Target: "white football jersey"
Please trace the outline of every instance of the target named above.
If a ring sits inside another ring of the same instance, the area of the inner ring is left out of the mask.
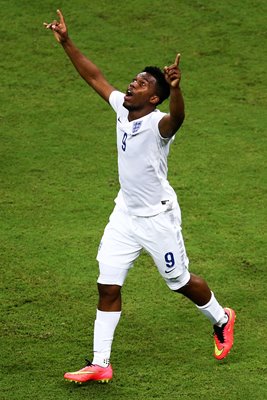
[[[172,208],[177,207],[177,198],[173,189],[170,185],[167,179],[167,160],[170,144],[174,140],[174,136],[170,139],[162,138],[159,131],[158,124],[165,114],[157,109],[142,118],[129,122],[128,117],[128,110],[123,106],[124,98],[124,94],[118,91],[113,91],[110,96],[109,103],[117,114],[117,140],[119,180],[121,188],[115,201],[118,206],[124,209],[126,208],[131,215],[148,217],[155,215]]]

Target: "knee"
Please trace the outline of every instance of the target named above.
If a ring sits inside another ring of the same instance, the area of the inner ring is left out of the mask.
[[[197,287],[201,287],[206,284],[205,280],[201,277],[197,275],[191,273],[190,275],[190,279],[188,283],[190,286]]]
[[[112,302],[116,300],[120,297],[121,291],[121,286],[117,285],[110,285],[102,284],[98,284],[98,287],[99,297],[102,299],[108,300]]]
[[[196,304],[200,306],[207,304],[211,297],[211,292],[205,280],[202,278],[196,275],[190,274],[190,279],[186,285],[180,288],[177,292],[180,293],[185,296],[191,300]]]

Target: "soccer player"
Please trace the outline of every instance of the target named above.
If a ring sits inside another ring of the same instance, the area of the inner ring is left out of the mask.
[[[210,320],[214,327],[215,358],[221,360],[228,354],[233,344],[235,313],[231,308],[223,308],[218,302],[204,279],[189,272],[188,267],[189,263],[185,248],[181,231],[181,215],[176,195],[167,179],[167,156],[175,134],[182,125],[184,118],[184,102],[180,86],[181,74],[179,67],[180,54],[178,54],[173,64],[161,70],[157,67],[147,67],[135,76],[128,86],[125,94],[119,92],[109,83],[96,65],[82,54],[70,39],[62,12],[57,10],[58,19],[50,23],[44,23],[45,27],[52,30],[56,39],[61,45],[80,75],[113,109],[117,115],[117,142],[120,189],[115,201],[115,206],[104,232],[98,251],[99,272],[98,283],[99,299],[94,327],[93,360],[79,371],[65,373],[65,379],[80,383],[92,380],[106,382],[112,379],[112,370],[110,358],[113,336],[121,315],[121,288],[128,273],[143,248],[151,255],[160,274],[170,289],[189,298],[204,315]],[[169,97],[169,113],[160,112],[156,107]]]

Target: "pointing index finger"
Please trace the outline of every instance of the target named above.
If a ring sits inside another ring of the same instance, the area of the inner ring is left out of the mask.
[[[176,56],[175,62],[174,63],[176,67],[178,67],[180,60],[180,54],[179,52]]]
[[[60,24],[65,24],[64,18],[62,13],[58,8],[57,13],[60,19]]]

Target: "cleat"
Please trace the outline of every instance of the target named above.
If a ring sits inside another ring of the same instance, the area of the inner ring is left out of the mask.
[[[112,379],[113,373],[112,368],[110,364],[106,367],[101,367],[97,365],[92,364],[90,361],[86,360],[87,361],[87,365],[83,368],[80,370],[73,372],[68,372],[64,374],[64,379],[68,381],[74,382],[78,384],[81,384],[90,381],[97,381],[103,383],[107,383]]]
[[[233,345],[234,340],[233,336],[234,332],[234,325],[236,316],[234,310],[233,310],[229,308],[225,308],[224,310],[228,317],[228,321],[221,327],[214,325],[214,346],[215,344],[214,356],[216,359],[221,360],[227,356],[231,349]]]
[[[100,380],[97,382],[102,383],[107,383],[110,381],[107,379],[102,379],[104,380]]]

